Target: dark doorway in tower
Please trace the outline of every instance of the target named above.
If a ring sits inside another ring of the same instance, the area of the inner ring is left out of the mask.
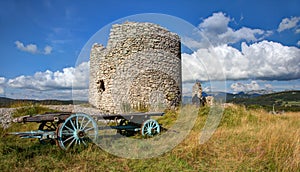
[[[103,92],[105,91],[105,87],[104,82],[103,80],[99,80],[97,83],[98,87],[98,92],[104,93]]]

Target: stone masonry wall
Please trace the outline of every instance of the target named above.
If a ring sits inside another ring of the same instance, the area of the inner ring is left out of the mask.
[[[109,40],[106,48],[99,44],[94,44],[91,51],[90,58],[90,76],[89,103],[106,113],[122,113],[137,106],[142,105],[150,108],[150,110],[156,110],[154,106],[158,106],[168,108],[180,105],[181,99],[181,45],[179,36],[158,25],[150,23],[145,23],[126,22],[126,23],[113,25],[110,34]]]

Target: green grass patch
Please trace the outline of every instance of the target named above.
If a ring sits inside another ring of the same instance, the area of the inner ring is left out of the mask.
[[[29,105],[31,106],[26,106],[19,108],[17,108],[13,114],[13,116],[14,118],[24,116],[28,116],[28,115],[30,116],[40,114],[48,113],[53,112],[57,112],[56,110],[50,109],[49,108],[38,105]]]

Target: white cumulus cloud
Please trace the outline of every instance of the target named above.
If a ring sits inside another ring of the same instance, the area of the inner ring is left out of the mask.
[[[285,46],[280,43],[264,40],[267,36],[269,36],[274,32],[244,27],[237,29],[229,27],[230,22],[234,20],[222,12],[218,12],[213,14],[204,20],[198,25],[199,31],[196,31],[202,39],[194,40],[197,38],[183,38],[182,41],[186,46],[193,48],[194,52],[191,54],[182,54],[183,70],[183,81],[188,82],[196,80],[201,80],[205,81],[212,80],[223,80],[225,75],[227,79],[232,80],[247,79],[251,78],[271,80],[281,80],[300,79],[300,49],[296,47]],[[300,19],[300,17],[285,18],[280,27],[280,31],[286,29],[295,27]],[[233,44],[238,45],[236,44],[240,43],[241,47],[239,50],[231,45]],[[300,40],[297,44],[300,45]]]
[[[212,80],[221,80],[225,77],[223,75],[225,73],[226,79],[233,80],[253,78],[271,80],[281,80],[300,79],[300,48],[285,46],[279,43],[268,41],[262,41],[248,45],[244,43],[241,44],[241,51],[229,45],[221,45],[213,47],[200,49],[192,54],[182,54],[182,59],[183,67],[182,65],[183,82],[189,82],[197,79],[205,81]]]
[[[15,41],[15,44],[18,49],[22,51],[28,52],[34,54],[36,54],[41,53],[46,55],[51,54],[52,51],[52,47],[48,45],[44,47],[44,50],[42,51],[39,50],[36,44],[32,44],[24,45],[25,44],[19,41]]]
[[[4,86],[6,82],[6,78],[2,77],[0,77],[0,95],[3,94],[4,94]]]
[[[280,32],[285,31],[283,30],[291,29],[297,27],[299,20],[300,22],[300,17],[289,17],[291,18],[286,18],[282,19],[282,20],[278,27],[277,31]],[[296,32],[297,34],[297,31]]]
[[[250,45],[242,44],[242,52],[246,58],[250,60],[250,64],[249,64],[248,68],[251,73],[249,73],[249,77],[256,77],[262,79],[271,79],[283,80],[296,79],[300,78],[300,48],[285,46],[279,43],[267,41],[264,41]]]
[[[72,89],[84,89],[88,88],[89,74],[89,62],[84,62],[82,63],[76,67],[71,67],[65,68],[61,71],[59,71],[53,72],[48,70],[44,72],[37,72],[32,76],[24,76],[24,75],[17,77],[13,79],[9,79],[7,83],[9,87],[16,88],[21,88],[37,90],[47,90]]]
[[[19,41],[15,41],[15,43],[18,49],[22,51],[28,52],[34,54],[38,52],[37,45],[33,44],[29,44],[25,46],[24,45],[23,43]]]
[[[245,27],[236,30],[230,27],[229,28],[229,23],[234,20],[224,14],[225,13],[219,12],[217,12],[219,13],[215,13],[211,16],[203,20],[203,22],[199,24],[198,28],[200,29],[201,35],[205,36],[208,40],[213,46],[217,45],[226,44],[236,43],[243,40],[248,42],[253,41],[257,41],[262,39],[267,36],[268,36],[273,33],[270,31],[266,31],[259,29],[253,29]]]
[[[7,78],[1,77],[0,78],[0,85],[5,83],[6,79]]]
[[[45,55],[50,54],[51,54],[52,50],[52,47],[47,45],[44,49],[44,53]]]
[[[203,22],[199,24],[199,29],[200,27],[203,31],[208,32],[214,34],[221,34],[227,32],[228,28],[228,25],[231,20],[228,16],[227,18],[224,13],[220,12],[216,13],[213,13],[213,15],[203,20]]]
[[[256,81],[252,81],[248,84],[241,83],[239,82],[231,84],[231,86],[230,86],[233,91],[234,92],[236,93],[241,92],[245,92],[255,90],[259,90],[261,89],[259,85]]]

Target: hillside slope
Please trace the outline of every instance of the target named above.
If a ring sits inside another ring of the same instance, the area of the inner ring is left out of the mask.
[[[76,104],[87,103],[86,101],[82,101],[64,100],[42,100],[24,99],[13,99],[2,97],[0,97],[0,108],[3,107],[19,106],[29,104],[34,104],[51,105],[63,105]]]
[[[300,111],[300,91],[283,91],[285,92],[280,92],[263,95],[254,97],[246,98],[233,98],[228,101],[229,102],[236,104],[241,104],[251,108],[262,107],[265,109],[269,110],[273,110],[273,104],[275,109],[275,110],[294,111]]]

